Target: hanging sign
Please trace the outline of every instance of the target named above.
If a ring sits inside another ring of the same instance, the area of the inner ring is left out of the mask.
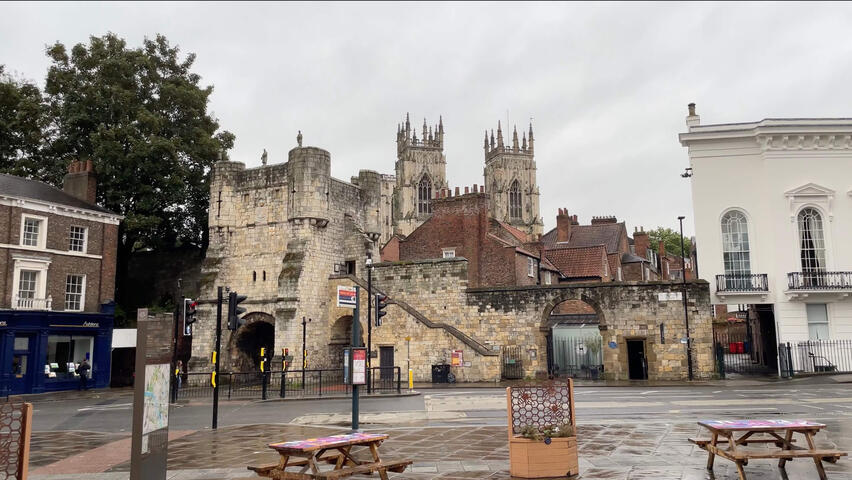
[[[337,306],[347,308],[355,308],[357,303],[357,292],[356,287],[352,286],[337,286]]]

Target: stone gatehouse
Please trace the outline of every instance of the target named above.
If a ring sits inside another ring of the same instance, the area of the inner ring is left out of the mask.
[[[604,374],[607,379],[628,380],[627,341],[641,341],[647,360],[647,375],[649,380],[681,380],[687,378],[686,346],[680,340],[685,337],[682,285],[668,282],[622,282],[490,288],[467,288],[467,259],[455,258],[414,262],[380,263],[374,267],[374,288],[388,295],[392,302],[381,326],[372,329],[372,350],[393,351],[393,363],[405,369],[409,361],[416,381],[430,381],[432,364],[449,363],[452,350],[463,350],[464,366],[451,368],[458,381],[497,381],[501,375],[501,351],[504,346],[521,346],[524,375],[531,376],[548,372],[547,356],[551,327],[550,312],[565,300],[580,300],[591,306],[598,316],[603,344]],[[714,373],[709,287],[705,280],[686,283],[695,378],[710,378]],[[352,276],[338,276],[331,279],[328,295],[335,295],[337,284],[359,284],[366,290],[366,281]],[[351,310],[339,308],[330,303],[328,318],[331,324],[352,314]],[[362,325],[366,332],[366,321],[362,313]]]

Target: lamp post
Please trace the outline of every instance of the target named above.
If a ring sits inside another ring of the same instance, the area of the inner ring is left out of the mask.
[[[368,331],[367,334],[367,353],[366,357],[367,377],[367,394],[371,393],[372,376],[371,365],[371,336],[373,319],[372,318],[372,304],[373,300],[372,287],[372,260],[371,255],[368,251],[365,263],[366,263],[368,276],[367,307],[368,305],[367,320]]]
[[[306,338],[306,327],[307,323],[311,321],[311,319],[307,319],[303,316],[302,324],[303,330],[302,355],[302,388],[304,391],[305,387],[307,361]]]
[[[689,330],[688,305],[686,281],[685,274],[685,244],[683,234],[683,224],[684,216],[678,216],[680,227],[682,266],[682,272],[683,300],[686,335],[686,349],[688,365],[688,377],[691,382],[693,379],[693,364],[691,352],[691,340]]]

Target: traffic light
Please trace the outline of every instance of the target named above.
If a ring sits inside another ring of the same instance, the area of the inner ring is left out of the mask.
[[[184,301],[183,315],[184,325],[184,336],[190,336],[192,332],[191,326],[196,320],[195,316],[197,311],[198,302],[191,299],[186,298]]]
[[[388,296],[381,294],[375,294],[376,301],[376,305],[375,312],[376,310],[375,319],[375,326],[381,326],[382,321],[381,318],[387,314],[385,310],[388,304]]]
[[[228,309],[228,330],[236,330],[241,326],[245,324],[245,320],[240,318],[240,315],[246,312],[246,309],[238,306],[241,302],[245,301],[247,297],[243,295],[239,295],[232,290],[229,294]]]

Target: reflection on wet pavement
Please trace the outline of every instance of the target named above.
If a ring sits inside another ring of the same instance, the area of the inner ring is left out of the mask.
[[[635,479],[680,480],[737,478],[733,463],[717,458],[714,474],[705,470],[706,453],[686,441],[688,437],[700,436],[696,423],[620,424],[582,425],[577,429],[582,480],[605,479],[631,480]],[[398,479],[508,479],[508,448],[505,427],[484,426],[396,428],[375,430],[391,434],[381,449],[382,459],[411,459],[415,462],[408,471],[391,476]],[[168,466],[171,471],[187,471],[181,479],[252,478],[244,466],[274,463],[279,457],[265,445],[276,441],[300,439],[345,432],[345,428],[336,428],[283,425],[250,425],[195,432],[170,443]],[[828,421],[828,429],[817,436],[818,446],[852,451],[852,420]],[[772,460],[755,460],[746,467],[749,480],[785,479]],[[32,456],[42,463],[47,457],[36,452],[49,445],[67,445],[78,452],[81,445],[93,445],[111,439],[101,438],[65,440],[54,435],[51,439],[43,438]],[[815,467],[810,460],[797,460],[787,464],[787,479],[816,479]],[[847,457],[836,464],[825,464],[831,480],[852,480],[852,464]],[[218,474],[212,471],[195,476],[188,471],[198,469],[224,469]],[[113,466],[112,472],[129,471],[129,461]]]

